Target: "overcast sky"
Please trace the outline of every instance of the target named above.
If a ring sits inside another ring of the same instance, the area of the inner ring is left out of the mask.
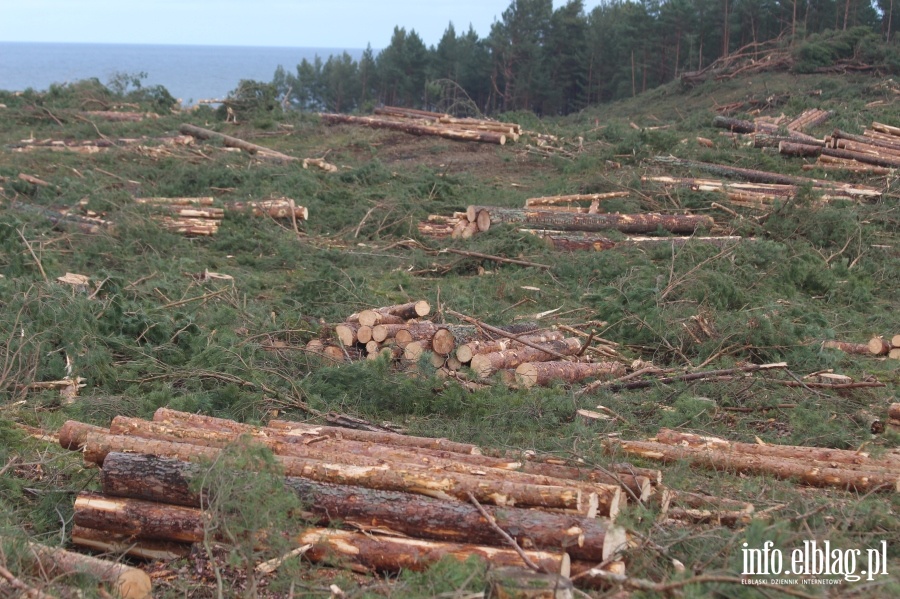
[[[510,5],[509,0],[93,0],[0,0],[0,41],[229,45],[341,48],[363,48],[369,43],[376,49],[387,46],[395,25],[416,30],[427,45],[436,44],[449,23],[453,22],[458,32],[466,31],[471,23],[481,38],[487,36],[492,22]],[[585,0],[586,11],[599,4],[601,0]],[[554,7],[564,4],[564,0],[554,0]]]

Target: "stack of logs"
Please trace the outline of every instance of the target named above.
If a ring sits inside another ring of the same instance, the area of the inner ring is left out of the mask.
[[[81,492],[75,501],[73,543],[95,550],[123,552],[140,557],[164,558],[187,554],[190,544],[205,541],[207,515],[201,508],[205,491],[192,484],[207,474],[197,462],[216,459],[225,448],[242,436],[271,450],[285,475],[284,486],[299,496],[309,512],[309,529],[274,532],[288,536],[308,560],[373,571],[420,570],[447,556],[461,560],[476,556],[496,566],[522,565],[522,559],[499,531],[508,531],[531,561],[549,572],[578,575],[578,585],[599,586],[603,578],[591,572],[600,563],[621,574],[625,566],[615,556],[629,544],[627,532],[612,523],[627,497],[646,500],[660,481],[659,471],[634,468],[627,464],[611,464],[602,469],[567,466],[556,462],[487,457],[476,446],[439,439],[345,429],[274,420],[261,427],[160,408],[151,421],[116,416],[108,430],[70,420],[58,432],[62,447],[83,452],[85,461],[100,466],[101,492]]]
[[[834,112],[817,109],[808,109],[791,121],[783,116],[775,118],[767,117],[759,117],[751,121],[720,116],[714,117],[713,126],[726,129],[735,134],[750,135],[754,147],[773,147],[784,141],[817,145],[823,145],[821,140],[802,132],[803,128],[810,128],[821,124],[832,116]]]
[[[265,216],[277,219],[308,220],[308,208],[296,204],[294,200],[287,198],[276,198],[258,201],[234,202],[222,207],[214,207],[215,200],[211,197],[185,197],[177,198],[157,197],[155,198],[137,198],[136,203],[152,207],[154,211],[162,214],[155,215],[157,220],[170,231],[190,236],[211,236],[217,232],[226,210],[250,213],[255,216]]]
[[[691,235],[699,228],[713,228],[713,219],[707,216],[648,213],[636,214],[607,213],[600,208],[603,200],[625,197],[628,192],[599,193],[532,198],[527,200],[524,208],[509,208],[493,206],[469,206],[465,213],[456,213],[452,216],[430,215],[425,222],[419,223],[418,229],[421,235],[440,238],[448,237],[465,239],[489,230],[492,224],[504,223],[522,226],[524,231],[537,235],[558,249],[608,249],[620,243],[629,244],[633,239],[617,242],[596,234],[602,231],[615,230],[627,234],[652,234],[661,229],[671,233]],[[590,203],[586,207],[578,203]]]
[[[664,428],[660,430],[654,439],[647,441],[610,440],[607,444],[608,450],[667,462],[680,461],[710,469],[769,475],[783,479],[796,479],[813,486],[832,486],[854,490],[864,494],[873,491],[900,491],[900,455],[889,453],[879,458],[870,457],[866,452],[801,446],[771,445],[733,442],[719,438],[679,432]]]
[[[866,343],[861,343],[845,342],[833,340],[828,340],[822,343],[824,348],[837,349],[846,353],[861,355],[882,356],[886,356],[892,359],[900,360],[900,335],[894,335],[889,341],[882,337],[878,336],[873,337]]]
[[[459,141],[475,141],[503,145],[508,141],[517,141],[523,130],[518,124],[470,118],[455,118],[448,114],[405,108],[385,106],[374,110],[376,116],[354,116],[342,114],[320,113],[321,120],[329,124],[352,124],[370,127],[397,130],[416,135],[425,135],[436,136]]]
[[[589,337],[586,341],[572,335],[568,337],[560,330],[542,330],[533,322],[505,326],[441,324],[422,319],[430,313],[429,302],[420,301],[362,311],[348,317],[346,321],[335,326],[334,332],[339,345],[327,344],[320,339],[313,339],[305,346],[308,351],[323,354],[337,361],[367,358],[373,360],[383,355],[414,368],[425,352],[429,352],[432,364],[443,375],[454,377],[467,365],[479,379],[485,379],[499,372],[506,384],[524,387],[546,386],[557,380],[576,382],[592,378],[612,378],[625,373],[614,344],[604,341],[593,347],[588,334],[572,329],[573,333]]]
[[[145,137],[137,138],[118,138],[114,139],[106,138],[82,141],[45,139],[41,140],[29,139],[20,141],[12,147],[12,151],[24,153],[43,150],[48,151],[64,151],[87,154],[100,153],[110,148],[127,146],[142,147],[149,142],[163,146],[184,146],[193,144],[193,137],[186,135],[171,136],[152,138]]]
[[[900,128],[873,122],[871,129],[866,130],[862,136],[835,130],[831,136],[827,136],[823,144],[812,144],[788,140],[779,142],[779,152],[784,155],[795,156],[817,156],[817,164],[808,166],[814,168],[827,168],[849,170],[887,176],[900,166]]]

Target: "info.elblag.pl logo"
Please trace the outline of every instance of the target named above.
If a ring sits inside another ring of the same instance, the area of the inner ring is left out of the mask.
[[[747,576],[788,577],[793,576],[798,578],[759,581],[778,584],[839,584],[843,581],[854,582],[862,580],[873,581],[878,577],[888,575],[887,566],[887,541],[881,541],[879,545],[865,550],[832,548],[830,541],[820,542],[813,540],[803,542],[803,546],[792,550],[788,556],[780,549],[774,547],[774,542],[766,541],[761,548],[749,548],[747,543],[742,544],[743,568],[742,575]],[[753,584],[753,579],[745,580],[745,584]],[[807,578],[817,576],[830,578]]]

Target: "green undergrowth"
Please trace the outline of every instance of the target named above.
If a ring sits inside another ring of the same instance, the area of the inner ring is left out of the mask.
[[[209,108],[176,115],[159,107],[165,96],[158,90],[119,94],[91,81],[18,96],[2,93],[0,188],[0,435],[0,488],[0,536],[65,543],[74,493],[97,486],[96,471],[81,469],[78,457],[28,437],[29,427],[52,431],[69,418],[106,426],[118,414],[148,418],[161,406],[260,424],[273,416],[309,421],[304,406],[403,425],[412,433],[478,443],[491,453],[529,449],[601,466],[610,462],[602,441],[614,433],[626,439],[650,437],[662,427],[696,430],[731,439],[879,451],[900,445],[900,434],[870,435],[868,415],[882,416],[897,394],[898,363],[822,349],[823,339],[865,342],[873,335],[896,335],[900,262],[896,179],[846,179],[886,188],[888,195],[874,203],[821,202],[810,189],[762,213],[695,191],[663,192],[641,182],[643,175],[703,176],[660,166],[652,157],[666,155],[800,175],[802,163],[728,141],[710,126],[717,106],[781,96],[765,113],[795,115],[810,106],[836,110],[816,136],[836,126],[857,134],[873,120],[900,126],[892,100],[889,82],[876,77],[779,74],[705,83],[690,90],[674,83],[625,102],[590,108],[564,119],[529,120],[527,126],[584,146],[575,159],[546,159],[525,153],[521,142],[500,148],[324,125],[313,115],[267,111],[227,125]],[[552,310],[542,323],[592,327],[600,337],[618,343],[622,356],[679,372],[687,368],[721,369],[785,361],[790,371],[704,382],[654,383],[650,388],[577,394],[578,385],[516,390],[499,382],[472,391],[437,373],[427,356],[409,372],[381,360],[337,365],[303,349],[312,338],[332,338],[332,325],[361,309],[426,298],[448,323],[447,308],[499,325],[525,321]],[[889,539],[892,574],[900,568],[896,496],[810,489],[764,477],[699,471],[675,463],[664,469],[667,486],[750,501],[774,515],[739,528],[656,524],[657,507],[633,505],[623,510],[621,521],[665,550],[635,550],[627,556],[629,576],[674,581],[673,557],[685,564],[688,573],[738,574],[741,544],[770,540],[789,548],[812,536],[849,549]],[[469,240],[422,239],[415,225],[429,214],[450,214],[471,204],[521,206],[527,196],[634,191],[606,208],[623,212],[687,210],[716,217],[716,231],[754,239],[733,245],[636,246],[601,252],[557,252],[513,226],[498,226]],[[159,149],[155,138],[175,134],[182,121],[206,126],[300,157],[325,156],[340,172],[327,174],[223,151],[215,141],[154,154],[121,147],[93,155],[11,151],[23,139],[147,138],[146,147]],[[296,224],[229,212],[213,238],[187,238],[164,230],[133,197],[213,195],[220,204],[285,196],[308,208],[311,220]],[[483,589],[483,567],[448,563],[393,579],[331,578],[304,564],[302,589],[327,592],[326,578],[361,596],[432,596]],[[89,210],[117,223],[115,230],[92,235],[54,229],[43,216],[10,208],[15,201],[52,209]],[[887,387],[835,391],[784,385],[825,369],[861,380],[874,376]],[[104,109],[132,103],[161,116],[139,124],[79,120],[82,107]],[[26,390],[28,383],[63,379],[68,374],[85,378],[77,400],[67,404],[55,390]],[[685,596],[763,597],[759,590],[720,583],[686,587]],[[530,261],[550,268],[533,268],[441,252],[446,247]],[[575,419],[574,410],[601,405],[616,418],[589,426]],[[857,596],[893,596],[891,586],[843,587]],[[55,282],[67,272],[90,275],[90,284],[79,288]],[[232,555],[240,569],[259,557],[251,543]],[[21,172],[51,183],[43,188],[18,179]],[[232,280],[203,279],[206,271],[230,275]],[[224,509],[218,520],[232,526],[235,515]],[[697,135],[714,140],[716,148],[699,147]],[[165,596],[183,596],[184,588],[172,585]]]

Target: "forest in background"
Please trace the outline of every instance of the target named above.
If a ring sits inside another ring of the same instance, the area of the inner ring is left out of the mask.
[[[788,49],[793,59],[791,68],[801,73],[843,62],[851,69],[876,65],[887,72],[900,72],[900,47],[895,41],[894,0],[610,0],[586,13],[583,0],[571,0],[554,11],[552,0],[513,0],[483,39],[472,27],[460,33],[451,22],[437,45],[428,47],[416,31],[396,26],[389,46],[375,53],[370,45],[358,61],[348,54],[304,60],[291,72],[279,66],[270,85],[272,94],[299,109],[338,112],[365,111],[378,104],[425,108],[455,108],[456,112],[494,113],[524,110],[547,116],[573,113],[591,104],[629,97],[670,81],[684,73],[696,72],[733,53],[757,53],[762,60],[771,48]]]

